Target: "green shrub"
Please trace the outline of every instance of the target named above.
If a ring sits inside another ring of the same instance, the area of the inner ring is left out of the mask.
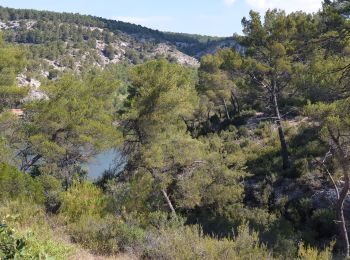
[[[97,253],[106,255],[118,253],[120,251],[125,251],[131,248],[135,250],[141,248],[144,237],[144,231],[135,226],[126,224],[124,221],[112,216],[108,216],[103,218],[96,216],[84,216],[77,222],[69,225],[69,232],[74,242],[81,244],[82,246],[91,250]]]
[[[119,248],[123,251],[130,251],[130,249],[137,250],[135,251],[140,251],[141,247],[143,246],[145,235],[145,231],[142,229],[134,225],[130,225],[129,223],[121,222],[120,224],[116,226],[117,232],[118,233],[117,237],[117,241]]]
[[[112,45],[106,45],[106,46],[103,51],[103,54],[108,58],[111,60],[113,60],[115,56],[115,51]]]
[[[152,259],[266,259],[269,257],[269,253],[265,246],[264,246],[259,243],[258,234],[254,232],[250,232],[248,226],[246,225],[240,227],[237,235],[234,240],[226,239],[218,239],[207,236],[204,236],[201,230],[198,226],[184,226],[176,228],[161,228],[159,231],[151,233],[147,236],[144,252],[144,257]]]
[[[3,200],[5,199],[24,198],[40,203],[44,202],[44,190],[40,182],[34,179],[30,175],[20,172],[16,168],[11,166],[7,164],[1,163],[0,166],[0,199]]]
[[[38,177],[38,180],[42,185],[44,189],[45,199],[44,204],[47,211],[52,213],[56,213],[61,205],[63,192],[61,181],[52,176],[45,174]]]
[[[335,213],[333,210],[329,209],[318,209],[313,212],[311,219],[312,219],[312,224],[313,228],[317,231],[320,238],[328,238],[334,236],[337,229],[337,226],[334,220],[335,219],[336,219]]]
[[[0,259],[12,259],[19,254],[23,250],[25,246],[25,242],[22,238],[18,238],[14,233],[14,231],[4,224],[0,224]]]
[[[60,70],[54,69],[50,69],[49,72],[48,79],[51,80],[52,80],[58,77],[59,71]]]
[[[300,177],[307,174],[309,171],[309,164],[307,159],[303,158],[302,159],[298,159],[293,163],[293,167],[291,171],[292,175],[291,177],[299,178]]]
[[[74,250],[72,246],[53,239],[52,235],[46,236],[42,234],[37,234],[32,232],[28,232],[21,236],[25,239],[27,245],[25,251],[21,253],[19,258],[22,259],[69,259],[70,255],[73,254]]]
[[[249,137],[249,129],[245,127],[241,127],[239,128],[238,129],[238,134],[242,137]]]
[[[19,232],[12,229],[5,224],[0,224],[0,259],[67,259],[72,252],[72,248],[63,244],[61,244],[53,240],[46,237],[39,236],[32,232],[27,232],[23,234]]]
[[[93,184],[89,182],[82,182],[82,183],[75,181],[69,189],[63,194],[62,199],[62,204],[60,209],[60,213],[66,218],[68,222],[77,222],[83,216],[100,216],[104,215],[108,205],[108,199],[103,193],[100,189]]]
[[[69,255],[73,252],[73,248],[65,243],[57,240],[57,234],[54,235],[51,226],[48,221],[48,218],[43,207],[27,200],[13,200],[2,204],[0,207],[0,223],[6,223],[0,231],[0,259],[7,258],[4,254],[10,257],[8,259],[45,259],[49,258],[58,259],[67,259]],[[14,258],[9,256],[15,254]]]
[[[303,243],[300,243],[299,246],[298,255],[298,259],[301,260],[329,260],[333,259],[332,255],[332,251],[334,244],[335,243],[331,243],[331,245],[323,250],[324,251],[320,251],[315,248],[309,247],[305,247]]]
[[[19,199],[15,200],[7,201],[1,205],[0,210],[0,218],[6,218],[6,222],[10,225],[15,228],[19,228],[23,229],[30,228],[34,225],[41,227],[46,224],[46,220],[45,211],[42,206],[34,203],[25,199]]]
[[[95,216],[83,216],[78,222],[72,223],[68,226],[68,231],[73,241],[80,244],[85,248],[87,248],[97,253],[106,254],[111,254],[119,252],[119,248],[116,239],[115,227],[117,223],[113,219],[109,218],[102,218]]]

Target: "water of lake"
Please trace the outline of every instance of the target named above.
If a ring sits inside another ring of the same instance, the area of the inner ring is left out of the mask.
[[[113,165],[121,159],[121,155],[119,151],[114,149],[102,153],[98,155],[86,165],[85,165],[88,171],[88,177],[91,179],[95,179],[101,176],[103,172],[113,167]]]

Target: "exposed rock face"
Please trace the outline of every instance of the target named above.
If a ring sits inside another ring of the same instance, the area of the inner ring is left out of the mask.
[[[28,96],[26,96],[23,100],[22,98],[22,102],[28,102],[36,100],[48,99],[47,95],[43,92],[39,90],[33,89],[31,89],[28,94]]]
[[[23,74],[19,74],[16,78],[19,86],[22,87],[29,86],[35,89],[38,89],[41,85],[40,81],[39,81],[35,79],[29,79]]]
[[[163,55],[171,59],[175,59],[179,64],[192,66],[195,67],[199,67],[199,62],[197,59],[185,54],[170,46],[166,44],[162,43],[163,44],[158,44],[157,48],[155,50],[157,54]]]
[[[24,99],[23,97],[22,102],[28,102],[36,100],[47,99],[48,99],[47,95],[42,91],[39,89],[41,85],[40,81],[39,81],[35,79],[29,79],[23,74],[21,74],[16,77],[19,86],[24,87],[30,87],[30,89],[28,94]]]

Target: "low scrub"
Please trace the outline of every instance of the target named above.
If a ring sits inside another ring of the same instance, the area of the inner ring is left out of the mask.
[[[0,208],[0,259],[67,259],[73,252],[73,247],[61,241],[57,240],[53,233],[52,228],[48,222],[48,218],[43,207],[27,200],[14,200],[3,204]]]
[[[19,172],[16,168],[4,163],[0,163],[0,199],[3,200],[17,198],[21,197],[23,198],[30,199],[36,202],[41,203],[45,200],[44,195],[44,191],[43,187],[40,182],[34,179],[30,175]]]
[[[95,216],[84,216],[77,222],[70,224],[68,229],[73,241],[79,243],[84,247],[93,251],[96,253],[106,255],[115,254],[119,252],[131,251],[135,252],[140,250],[143,244],[144,236],[144,231],[137,227],[130,225],[115,217],[109,216],[102,218]]]
[[[260,244],[257,233],[250,231],[247,225],[239,227],[239,232],[234,240],[228,239],[218,239],[204,235],[198,226],[184,226],[176,228],[161,228],[157,231],[149,234],[146,241],[144,253],[146,257],[153,259],[267,259],[272,256],[265,246]]]
[[[78,182],[74,182],[72,186],[63,194],[62,199],[62,204],[60,210],[61,215],[69,222],[78,222],[81,217],[86,216],[101,216],[105,214],[108,207],[109,200],[98,187],[89,182],[84,182],[82,183]]]

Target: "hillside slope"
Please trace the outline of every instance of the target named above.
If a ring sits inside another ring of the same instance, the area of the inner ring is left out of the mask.
[[[49,76],[49,70],[61,71],[66,69],[81,70],[94,66],[103,67],[109,64],[121,63],[138,64],[150,59],[163,57],[171,61],[175,61],[181,64],[197,67],[199,58],[207,53],[212,53],[219,48],[237,46],[233,38],[223,38],[177,33],[163,32],[128,23],[91,16],[75,14],[21,9],[16,9],[0,7],[0,28],[8,42],[21,44],[28,48],[32,59],[38,61],[43,75]]]

